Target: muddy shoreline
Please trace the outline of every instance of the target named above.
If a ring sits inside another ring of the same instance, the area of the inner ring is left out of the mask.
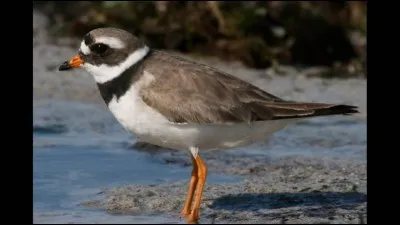
[[[353,117],[339,118],[335,120],[319,120],[307,121],[278,134],[269,142],[257,147],[262,150],[254,154],[245,149],[207,153],[202,156],[209,167],[209,173],[240,176],[240,181],[231,183],[211,182],[206,184],[201,211],[201,223],[357,223],[366,222],[367,191],[366,186],[366,78],[330,79],[311,77],[305,74],[318,71],[318,68],[299,69],[292,67],[285,67],[280,70],[286,75],[277,75],[276,71],[247,69],[239,63],[229,63],[211,58],[206,59],[187,56],[209,64],[239,77],[283,98],[301,101],[336,102],[360,106],[360,114]],[[62,40],[52,40],[45,31],[46,19],[39,14],[34,14],[33,83],[34,102],[48,99],[73,101],[96,106],[106,112],[107,108],[101,99],[92,77],[82,70],[61,73],[57,71],[58,66],[77,51],[70,46],[77,46],[78,41],[66,38]],[[102,200],[82,199],[81,205],[90,208],[98,208],[112,214],[162,214],[180,224],[184,221],[178,217],[186,195],[188,179],[177,182],[168,182],[149,184],[135,184],[106,189],[100,193]],[[187,154],[146,145],[134,145],[128,149],[135,151],[141,151],[151,155],[158,163],[186,168],[189,179],[191,164]],[[300,150],[287,155],[272,157],[273,153],[297,148],[302,149],[313,149],[309,155],[302,155]],[[324,151],[328,153],[337,152],[335,156],[330,155],[326,157],[321,156]],[[356,152],[357,157],[345,156],[346,152]],[[261,151],[271,149],[272,153]]]
[[[207,184],[204,193],[201,212],[201,223],[282,223],[282,221],[286,223],[360,223],[360,216],[365,222],[366,218],[366,167],[364,163],[346,162],[342,160],[324,161],[310,158],[298,157],[288,157],[269,163],[265,160],[263,164],[244,168],[252,160],[243,157],[231,163],[222,163],[218,166],[212,165],[210,171],[215,171],[217,167],[224,167],[228,171],[242,164],[241,173],[245,180],[238,183],[212,184]],[[187,181],[149,185],[128,185],[106,190],[100,194],[105,197],[103,201],[89,201],[82,203],[84,206],[104,209],[111,213],[124,214],[153,213],[162,213],[179,221],[178,215],[184,203],[184,197],[186,193]]]

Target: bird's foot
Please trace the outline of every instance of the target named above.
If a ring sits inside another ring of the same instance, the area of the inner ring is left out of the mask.
[[[197,224],[199,219],[199,214],[198,210],[193,210],[186,218],[187,223],[190,224]]]
[[[180,217],[185,217],[189,215],[190,214],[190,210],[188,209],[183,209],[180,214]]]

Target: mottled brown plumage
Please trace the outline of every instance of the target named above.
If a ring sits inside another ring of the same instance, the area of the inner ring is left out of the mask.
[[[235,77],[211,67],[174,56],[162,51],[154,51],[143,64],[146,71],[155,76],[154,81],[148,86],[143,88],[140,93],[144,102],[158,111],[172,122],[183,123],[196,123],[200,124],[256,121],[318,116],[327,115],[356,113],[355,107],[343,105],[316,103],[307,103],[288,101],[281,99]]]

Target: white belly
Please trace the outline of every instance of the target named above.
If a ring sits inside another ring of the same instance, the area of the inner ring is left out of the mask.
[[[226,124],[203,124],[205,125],[171,123],[166,118],[143,102],[138,94],[137,90],[132,87],[124,96],[120,97],[117,102],[115,96],[108,105],[110,110],[125,129],[132,133],[142,141],[168,148],[188,151],[190,147],[198,147],[200,151],[222,149],[244,146],[266,139],[275,132],[283,128],[290,123],[294,122],[295,119],[267,121],[258,121],[250,124],[246,123]]]
[[[289,120],[281,121],[262,121],[254,122],[250,124],[246,123],[226,124],[206,124],[202,125],[186,124],[168,124],[164,126],[165,131],[161,134],[165,143],[159,143],[159,145],[171,148],[180,149],[188,149],[189,146],[198,147],[200,151],[224,149],[245,146],[267,139],[277,131],[283,128],[292,121]]]

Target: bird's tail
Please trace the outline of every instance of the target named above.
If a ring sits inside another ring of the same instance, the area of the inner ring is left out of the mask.
[[[271,104],[267,104],[268,109],[272,111],[272,119],[282,119],[297,118],[312,117],[334,115],[350,115],[355,113],[359,113],[356,106],[347,105],[339,104],[311,103],[293,102],[288,102],[276,103]]]

